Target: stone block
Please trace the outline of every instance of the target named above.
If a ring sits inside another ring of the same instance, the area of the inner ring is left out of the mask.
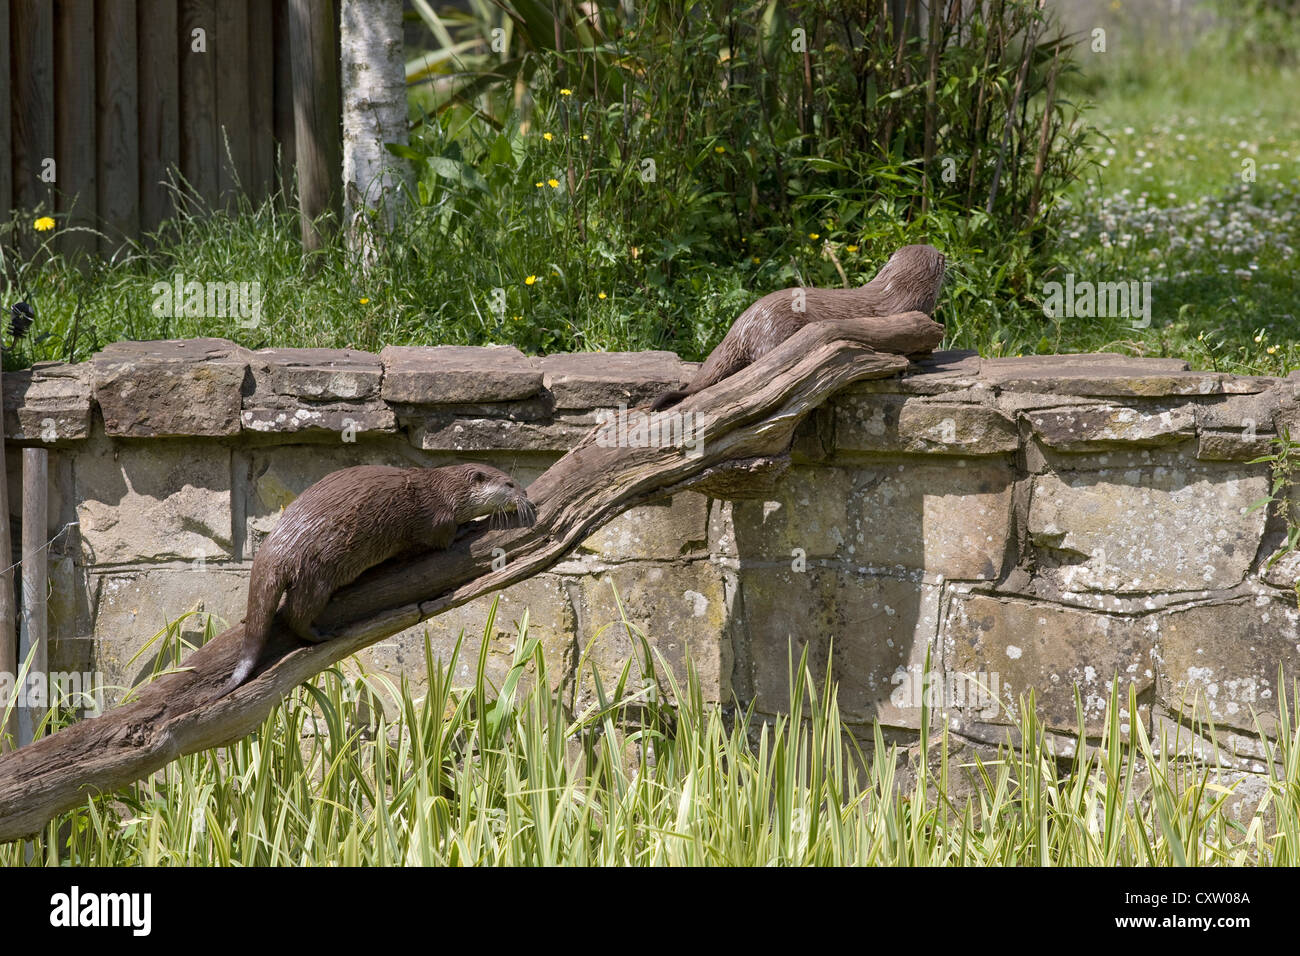
[[[106,433],[115,436],[145,437],[192,436],[225,436],[239,433],[242,395],[251,352],[220,338],[145,342],[119,342],[105,348],[90,360],[94,394],[102,413]]]
[[[1254,732],[1261,726],[1268,734],[1276,733],[1279,695],[1278,673],[1288,694],[1294,681],[1300,680],[1300,613],[1293,602],[1262,594],[1251,597],[1166,611],[1152,616],[1145,625],[1157,649],[1158,673],[1157,694],[1163,705],[1171,712],[1190,716],[1197,711],[1217,724]]]
[[[661,694],[671,695],[665,667],[670,670],[681,688],[686,686],[688,655],[696,670],[706,702],[727,702],[731,693],[732,648],[721,638],[728,616],[722,570],[703,560],[683,564],[629,563],[603,574],[578,576],[569,584],[578,616],[580,645],[586,651],[579,680],[578,710],[595,699],[590,668],[595,667],[608,694],[627,663],[631,663],[628,691],[641,687],[644,652],[641,634],[649,644]]]
[[[1265,477],[1242,478],[1238,469],[1189,463],[1184,467],[1117,469],[1044,475],[1035,477],[1027,526],[1041,563],[1062,592],[1146,593],[1230,588],[1240,583],[1253,563],[1266,520],[1262,509],[1247,514],[1250,505],[1267,492]]]
[[[86,364],[72,365],[53,362],[41,362],[28,369],[4,372],[3,381],[5,439],[15,441],[38,441],[47,445],[89,438],[91,427],[91,386],[90,369]]]
[[[231,451],[222,445],[160,442],[126,443],[99,440],[79,452],[73,464],[77,501],[76,513],[84,552],[82,563],[97,566],[125,563],[224,558],[232,555]]]
[[[486,347],[442,346],[426,347],[388,346],[380,353],[380,361],[385,369],[381,395],[388,402],[424,405],[515,401],[533,396],[543,389],[543,374],[535,363],[513,347],[502,346]]]
[[[1154,637],[1127,618],[1036,602],[959,592],[954,594],[941,631],[945,672],[995,674],[1006,714],[1017,715],[1020,696],[1034,690],[1041,717],[1049,728],[1066,733],[1077,732],[1076,691],[1082,703],[1087,731],[1091,735],[1101,733],[1113,679],[1119,677],[1121,698],[1127,702],[1130,685],[1142,696],[1155,686]],[[966,717],[971,722],[985,720],[973,712]]]
[[[96,666],[105,680],[105,699],[110,706],[121,699],[126,690],[145,679],[153,670],[157,656],[163,652],[162,668],[174,665],[176,658],[170,655],[178,638],[195,645],[201,643],[208,615],[215,615],[214,629],[216,633],[244,618],[247,601],[247,572],[241,569],[221,569],[209,566],[202,570],[191,568],[164,568],[92,575],[95,593],[94,630],[97,640]],[[146,650],[146,645],[161,632],[163,636]],[[166,633],[170,625],[175,629],[170,635]]]

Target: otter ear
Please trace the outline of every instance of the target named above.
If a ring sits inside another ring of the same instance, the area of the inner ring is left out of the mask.
[[[471,480],[477,483],[481,483],[487,481],[488,477],[485,471],[475,469],[471,474]]]

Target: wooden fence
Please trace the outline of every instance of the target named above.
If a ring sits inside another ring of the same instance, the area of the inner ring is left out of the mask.
[[[137,238],[154,229],[175,210],[175,195],[167,185],[171,174],[179,175],[196,197],[211,205],[228,204],[241,193],[257,201],[268,195],[297,163],[294,93],[338,103],[338,55],[321,58],[318,35],[337,46],[337,0],[0,0],[0,211],[53,212],[64,226],[90,226],[103,234],[68,232],[59,235],[65,251],[111,255],[125,238]],[[338,177],[338,122],[308,129],[308,150],[327,153],[321,164]]]

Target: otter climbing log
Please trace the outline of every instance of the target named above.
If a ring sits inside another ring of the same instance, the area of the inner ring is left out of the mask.
[[[186,658],[181,669],[142,687],[119,706],[98,717],[79,722],[0,759],[0,841],[31,836],[58,813],[144,777],[182,755],[234,742],[257,728],[285,694],[320,671],[368,645],[474,599],[522,581],[553,566],[602,525],[628,509],[690,489],[729,499],[764,493],[785,468],[796,425],[849,383],[897,374],[909,365],[907,357],[927,354],[941,342],[945,328],[919,311],[879,318],[836,319],[807,325],[752,365],[690,397],[663,415],[693,414],[694,431],[686,447],[621,447],[604,439],[599,426],[527,488],[537,514],[533,525],[490,530],[481,523],[463,528],[449,549],[379,565],[334,595],[318,623],[333,639],[305,647],[277,621],[259,674],[227,695],[218,694],[233,673],[243,638],[243,624],[231,627]],[[493,571],[493,551],[500,548],[508,555],[504,567]]]

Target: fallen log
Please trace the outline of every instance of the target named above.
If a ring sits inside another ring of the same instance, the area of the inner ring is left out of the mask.
[[[697,487],[721,497],[744,497],[747,485],[765,490],[786,465],[794,430],[806,415],[851,382],[894,375],[909,365],[904,355],[927,353],[941,342],[944,328],[919,311],[881,318],[826,321],[808,325],[756,363],[654,417],[693,416],[692,455],[680,447],[620,447],[598,427],[528,487],[538,515],[533,526],[490,530],[481,523],[466,527],[449,550],[377,566],[334,596],[319,624],[333,636],[322,644],[304,645],[277,626],[258,674],[231,693],[213,699],[232,674],[242,639],[242,624],[230,628],[184,659],[183,668],[141,688],[127,702],[98,717],[81,721],[0,759],[0,842],[31,836],[58,813],[144,777],[182,755],[233,742],[256,729],[287,692],[319,672],[368,645],[482,595],[502,589],[553,566],[596,529],[629,508]],[[499,548],[509,556],[503,568],[492,570],[493,550]],[[875,352],[881,345],[898,354]]]

